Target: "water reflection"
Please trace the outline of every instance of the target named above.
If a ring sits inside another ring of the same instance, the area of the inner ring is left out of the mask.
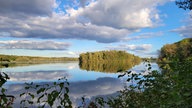
[[[70,92],[69,94],[71,99],[73,103],[73,107],[77,107],[81,101],[81,97],[84,96],[87,98],[90,98],[102,95],[112,95],[116,93],[120,90],[123,89],[123,86],[120,80],[115,78],[107,77],[102,77],[104,78],[99,78],[95,80],[87,81],[75,82],[71,82],[69,88]],[[19,95],[24,92],[24,89],[25,85],[23,84],[9,84],[11,85],[7,86],[8,89],[7,94],[12,95],[13,95],[17,98],[16,99],[14,102],[14,108],[19,108],[20,106],[20,102],[22,99]],[[30,93],[35,94],[36,91],[30,91],[29,89]],[[43,84],[41,83],[35,83],[38,84]],[[34,106],[36,106],[35,104]]]
[[[122,61],[124,60],[120,61],[106,62],[90,62],[86,63],[88,62],[83,62],[79,64],[80,68],[88,71],[95,71],[102,72],[113,73],[122,72],[130,69],[136,65],[137,65],[141,62],[127,62],[126,60]]]
[[[1,67],[2,71],[7,72],[30,72],[34,71],[32,72],[45,71],[45,70],[48,71],[63,70],[68,70],[76,68],[78,68],[78,67],[77,63],[79,62],[69,62],[65,63],[58,63],[42,64],[30,64],[32,65],[28,64],[24,65],[25,64],[18,66],[14,67],[2,68]]]
[[[62,77],[63,76],[64,78],[64,76],[68,78],[70,78],[70,76],[66,71],[58,70],[58,71],[56,70],[54,71],[40,71],[24,72],[11,72],[7,73],[10,78],[10,81],[15,81],[19,82],[28,81],[39,81],[39,82],[43,81],[56,80]]]
[[[2,71],[6,72],[10,77],[10,79],[6,85],[7,89],[8,89],[7,94],[16,96],[16,100],[14,102],[14,108],[17,108],[21,106],[19,104],[21,99],[19,95],[20,94],[24,92],[24,86],[25,88],[24,82],[33,82],[41,84],[43,83],[47,83],[55,81],[59,78],[63,77],[67,77],[67,78],[70,83],[70,88],[69,86],[70,92],[70,97],[73,103],[74,107],[78,106],[81,101],[81,97],[84,96],[87,98],[92,99],[93,97],[100,96],[112,95],[117,94],[118,91],[123,89],[124,84],[122,84],[122,83],[124,79],[117,79],[118,74],[120,73],[110,73],[113,72],[117,72],[117,70],[126,70],[130,69],[134,72],[140,72],[145,69],[145,65],[142,63],[132,68],[133,64],[127,64],[126,62],[122,63],[113,63],[109,65],[105,64],[97,64],[97,71],[101,71],[102,72],[97,72],[93,71],[93,67],[91,68],[91,64],[87,67],[89,67],[91,71],[84,70],[80,70],[78,62],[68,62],[68,63],[46,64],[42,64],[26,66],[10,67],[6,68],[2,68]],[[156,70],[157,64],[153,63],[152,63],[152,65]],[[34,93],[36,92],[34,91],[30,91]]]
[[[132,68],[133,65],[131,64],[126,64],[121,68],[121,65],[119,65],[115,67],[113,67],[114,64],[109,65],[105,64],[99,64],[102,65],[100,70],[98,67],[97,71],[101,71],[99,72],[93,71],[93,67],[89,69],[92,71],[85,70],[81,70],[79,67],[78,62],[68,62],[70,63],[66,63],[48,64],[42,64],[26,66],[10,67],[1,69],[2,71],[7,73],[8,74],[10,78],[9,83],[20,83],[28,81],[35,81],[39,82],[46,81],[54,81],[61,77],[65,77],[64,76],[70,81],[75,82],[80,81],[84,81],[95,80],[101,77],[109,77],[118,78],[116,77],[120,74],[115,71],[121,69],[123,68],[127,70],[128,67],[130,70],[135,72],[138,73],[142,72],[146,68],[144,64],[142,63],[138,65],[137,65]],[[154,69],[158,69],[158,65],[156,63],[152,63],[153,70]],[[102,72],[102,70],[105,71],[110,71],[108,72]],[[113,72],[114,70],[114,74]]]
[[[65,76],[68,80],[73,82],[80,81],[85,81],[94,80],[101,77],[110,77],[117,78],[117,74],[109,73],[111,74],[100,72],[96,72],[92,71],[88,72],[79,68],[78,62],[69,62],[67,63],[46,64],[41,64],[26,66],[10,67],[1,69],[2,71],[7,73],[10,77],[10,81],[9,79],[8,83],[20,83],[28,81],[38,82],[47,81],[54,81],[61,77],[63,77]]]

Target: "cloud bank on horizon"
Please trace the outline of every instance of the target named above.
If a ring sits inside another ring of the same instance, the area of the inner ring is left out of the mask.
[[[17,3],[13,0],[0,0],[0,38],[10,38],[23,39],[12,44],[8,44],[1,42],[0,44],[0,48],[6,48],[11,49],[15,48],[22,49],[49,50],[65,50],[72,45],[64,43],[63,44],[56,42],[52,41],[46,46],[41,46],[47,41],[37,42],[29,42],[31,38],[36,39],[70,39],[94,41],[98,43],[105,43],[126,42],[132,40],[142,39],[149,38],[156,36],[156,33],[149,33],[144,35],[140,35],[135,37],[128,37],[134,33],[136,33],[145,28],[152,28],[160,26],[162,22],[160,15],[160,12],[157,7],[162,5],[172,0],[135,0],[137,1],[129,0],[75,0],[71,1],[65,0],[45,0],[47,1],[37,0],[28,1],[24,0],[17,0]],[[189,20],[189,24],[180,28],[171,31],[179,33],[185,37],[192,37],[191,28],[191,23]],[[23,40],[28,40],[29,44],[23,43]],[[157,34],[162,35],[159,31]],[[30,48],[29,46],[33,44]]]
[[[46,41],[34,41],[24,40],[20,40],[18,41],[0,41],[1,47],[0,45],[0,49],[23,49],[38,50],[67,50],[67,49],[70,45],[71,44],[62,42]]]

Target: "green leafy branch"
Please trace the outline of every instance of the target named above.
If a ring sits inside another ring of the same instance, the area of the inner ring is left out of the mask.
[[[66,78],[61,78],[60,80],[59,78],[57,82],[53,82],[53,84],[41,84],[43,85],[31,83],[26,83],[25,92],[20,94],[20,97],[24,97],[24,98],[20,103],[22,107],[28,106],[31,105],[31,106],[37,103],[39,108],[43,108],[49,106],[49,107],[66,108],[72,108],[72,103],[69,97],[69,83]],[[33,93],[28,90],[35,91],[37,92],[35,93]]]

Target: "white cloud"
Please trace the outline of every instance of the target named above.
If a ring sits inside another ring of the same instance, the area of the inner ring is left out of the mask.
[[[130,37],[128,37],[124,38],[124,41],[129,41],[143,39],[151,38],[155,37],[160,36],[164,33],[160,32],[153,32],[155,33],[151,32],[149,33],[143,33],[136,36]]]
[[[142,57],[157,57],[158,55],[157,51],[152,50],[152,46],[153,48],[152,44],[127,44],[123,43],[125,44],[113,45],[107,46],[106,49],[113,50],[120,50],[127,51],[129,53]]]
[[[116,28],[117,28],[138,29],[148,27],[153,27],[159,19],[159,17],[158,13],[156,9],[156,6],[160,3],[164,2],[164,0],[146,0],[148,1],[142,0],[136,0],[138,1],[130,0],[97,0],[97,1],[90,3],[91,4],[82,9],[84,10],[79,11],[79,16],[81,16],[88,20],[93,24],[95,24],[101,26],[108,26]]]
[[[114,46],[109,46],[106,48],[113,50],[124,50],[129,51],[140,52],[144,52],[149,51],[152,47],[152,45],[150,44],[134,45],[134,44],[129,45],[125,44],[120,44],[122,45]]]
[[[189,16],[182,21],[183,22],[183,26],[178,27],[180,28],[176,28],[172,30],[171,31],[171,32],[175,32],[179,34],[183,37],[186,38],[192,38],[192,19],[191,14],[192,16],[192,11],[188,12],[187,16]]]
[[[78,4],[85,5],[76,9],[72,6],[67,7],[63,10],[67,11],[63,13],[57,13],[53,11],[56,6],[59,6],[61,12],[62,3],[56,5],[56,1],[52,0],[43,1],[41,0],[36,0],[28,2],[23,0],[19,0],[13,3],[12,0],[5,0],[7,1],[0,0],[0,3],[3,7],[0,8],[0,29],[1,37],[6,35],[2,33],[10,34],[8,36],[20,38],[31,38],[54,39],[77,39],[92,40],[103,43],[109,43],[121,41],[125,38],[130,34],[143,28],[150,27],[154,27],[160,19],[159,14],[156,8],[160,3],[164,2],[164,0],[146,0],[148,1],[139,0],[135,1],[131,0],[123,1],[125,0],[85,0]],[[20,17],[22,13],[24,17]],[[33,8],[30,8],[32,4]]]
[[[109,42],[114,42],[118,41],[123,37],[124,37],[129,33],[127,30],[123,29],[116,29],[111,27],[103,26],[98,26],[90,24],[84,24],[78,23],[73,20],[68,18],[69,17],[54,14],[52,17],[34,17],[25,20],[15,19],[14,20],[10,18],[0,16],[0,20],[1,19],[4,21],[0,22],[0,26],[1,24],[0,30],[8,32],[14,37],[21,38],[39,38],[48,39],[52,38],[67,39],[78,39],[95,40],[98,42],[108,43]]]
[[[179,35],[185,38],[192,38],[192,11],[189,11],[186,18],[182,20],[183,24],[183,25],[179,27],[172,30],[171,31],[171,32],[175,32],[179,34],[181,34]]]
[[[192,24],[190,21],[187,25],[183,26],[182,26],[179,28],[172,30],[170,31],[178,33],[183,37],[188,38],[192,38]],[[191,19],[191,21],[192,21],[192,20]]]
[[[14,41],[0,41],[0,49],[23,49],[38,50],[65,50],[71,45],[68,43],[61,42],[47,41],[37,41],[21,40],[16,41],[12,40]]]

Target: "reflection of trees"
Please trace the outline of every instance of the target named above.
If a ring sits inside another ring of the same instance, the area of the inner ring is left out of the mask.
[[[131,62],[124,60],[122,61],[115,61],[109,62],[111,61],[105,62],[91,62],[91,61],[87,63],[82,62],[82,63],[79,64],[81,69],[87,70],[90,71],[95,71],[106,72],[111,73],[125,71],[140,63],[141,62]]]
[[[81,69],[97,71],[106,72],[118,72],[125,71],[131,68],[135,65],[140,63],[141,59],[139,57],[132,54],[130,54],[124,51],[118,51],[115,50],[111,51],[105,51],[93,52],[89,52],[81,54],[80,55],[79,60],[79,64]]]
[[[183,62],[176,62],[168,65],[168,64],[164,65],[167,70],[163,70],[166,72],[162,74],[160,72],[151,70],[151,63],[147,64],[149,74],[145,75],[134,73],[130,71],[118,76],[121,77],[128,75],[129,76],[127,80],[129,84],[131,81],[131,85],[126,88],[120,92],[120,94],[115,98],[110,98],[106,101],[101,97],[96,100],[95,103],[100,105],[103,108],[106,106],[112,107],[114,108],[118,107],[119,108],[144,108],[142,107],[149,108],[154,108],[158,107],[158,108],[162,107],[167,108],[191,108],[192,106],[191,99],[192,101],[192,91],[191,93],[192,87],[192,62],[191,61],[187,61]],[[132,83],[132,81],[136,81],[137,83],[136,84]]]
[[[34,65],[31,63],[32,64],[28,63],[12,63],[6,62],[8,63],[0,63],[0,68],[9,67],[14,67],[21,66],[25,66]]]

